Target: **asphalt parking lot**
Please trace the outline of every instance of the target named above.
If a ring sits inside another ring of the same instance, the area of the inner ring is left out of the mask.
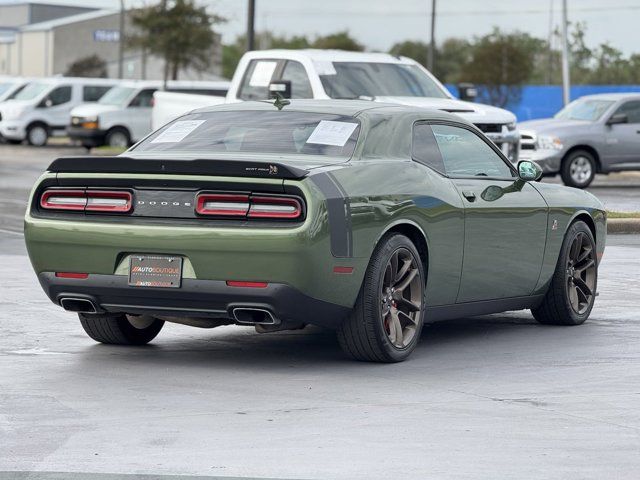
[[[344,359],[331,331],[316,329],[260,335],[247,326],[203,330],[168,324],[153,344],[143,348],[113,347],[95,344],[84,334],[76,318],[50,303],[39,287],[22,246],[21,221],[29,187],[53,157],[83,151],[60,148],[36,149],[0,145],[0,263],[4,281],[0,294],[0,471],[23,471],[122,473],[199,476],[322,479],[480,478],[485,479],[634,479],[640,468],[640,236],[610,236],[600,272],[599,295],[590,320],[583,326],[570,328],[539,326],[526,311],[439,323],[424,329],[420,346],[408,362],[393,365],[361,364]],[[612,210],[640,211],[640,177],[629,176],[599,177],[591,190]]]

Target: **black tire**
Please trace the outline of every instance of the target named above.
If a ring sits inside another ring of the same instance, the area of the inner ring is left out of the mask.
[[[39,123],[39,122],[30,125],[27,129],[26,134],[26,138],[29,145],[33,146],[42,147],[46,145],[50,134],[49,129],[44,123]]]
[[[564,157],[561,166],[561,177],[564,184],[571,187],[583,189],[589,186],[595,177],[597,164],[593,154],[586,150],[575,150]],[[589,173],[587,174],[587,169]]]
[[[568,230],[563,241],[560,254],[553,277],[541,305],[532,310],[533,316],[539,323],[549,325],[563,325],[568,326],[579,325],[585,322],[589,316],[593,307],[597,286],[597,273],[596,244],[592,233],[588,226],[582,221],[575,221]],[[569,291],[574,281],[569,273],[577,269],[571,269],[571,247],[579,235],[591,249],[594,266],[592,281],[592,294],[589,302],[585,302],[584,311],[576,311],[571,303]]]
[[[120,127],[114,127],[108,131],[105,137],[105,145],[115,148],[128,148],[131,143],[131,139],[129,131],[127,129]]]
[[[365,274],[364,280],[353,310],[348,318],[342,323],[337,332],[337,336],[340,346],[347,355],[354,359],[361,361],[382,362],[388,363],[404,361],[413,351],[419,340],[424,320],[425,290],[426,281],[423,263],[417,249],[410,239],[400,234],[391,234],[383,237],[375,249]],[[385,328],[382,309],[383,294],[382,289],[388,264],[394,254],[401,250],[405,252],[409,252],[415,261],[420,279],[420,292],[416,295],[420,297],[421,303],[421,308],[416,314],[417,324],[412,326],[414,332],[409,344],[400,348],[393,344]]]
[[[19,145],[23,142],[22,140],[14,139],[5,139],[6,143],[12,145]]]
[[[131,317],[131,321],[126,314],[87,314],[79,313],[79,318],[82,326],[86,333],[93,339],[98,342],[106,344],[123,345],[143,345],[148,343],[156,337],[164,325],[164,321],[151,317]],[[144,328],[138,328],[131,323],[137,319],[145,322]]]

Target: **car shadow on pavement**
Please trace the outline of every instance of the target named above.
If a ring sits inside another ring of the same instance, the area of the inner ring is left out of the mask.
[[[349,360],[341,351],[334,331],[311,326],[299,331],[288,331],[257,335],[250,327],[224,327],[213,330],[194,333],[185,327],[170,325],[172,336],[163,338],[163,331],[152,344],[142,347],[125,347],[93,344],[81,354],[82,362],[114,363],[121,367],[126,364],[131,368],[150,364],[164,368],[182,366],[197,368],[218,368],[249,369],[254,372],[258,369],[284,368],[294,365],[314,365],[321,364],[326,366],[351,364],[356,366],[373,365]],[[512,341],[518,344],[526,342],[533,328],[542,329],[530,315],[521,314],[517,316],[506,314],[500,314],[473,318],[466,318],[425,325],[418,347],[408,361],[432,360],[439,355],[449,355],[452,349],[466,348],[498,339],[503,344]]]

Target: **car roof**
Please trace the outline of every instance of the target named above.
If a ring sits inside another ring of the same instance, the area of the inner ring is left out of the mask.
[[[613,92],[609,93],[604,93],[588,95],[583,96],[575,100],[590,99],[606,100],[615,101],[633,99],[640,100],[640,92]]]
[[[453,121],[472,125],[459,116],[436,109],[363,100],[337,100],[332,99],[324,100],[291,100],[289,105],[284,106],[283,110],[290,111],[333,114],[349,116],[355,116],[372,114],[383,115],[411,114],[420,116],[427,120],[436,120]],[[248,101],[243,102],[224,104],[200,108],[193,111],[199,113],[225,111],[267,111],[275,109],[272,101]]]
[[[416,61],[405,57],[397,56],[386,53],[358,52],[351,51],[337,50],[307,49],[292,50],[288,49],[272,49],[270,50],[261,50],[247,53],[248,58],[269,58],[269,57],[294,59],[305,58],[315,61],[324,62],[368,62],[381,63],[412,64]]]

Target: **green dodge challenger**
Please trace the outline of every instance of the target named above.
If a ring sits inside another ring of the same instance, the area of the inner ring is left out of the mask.
[[[541,170],[533,163],[521,161],[516,169],[475,126],[450,113],[367,101],[335,101],[251,102],[201,109],[185,115],[148,136],[121,156],[60,158],[54,161],[35,185],[25,219],[25,236],[30,259],[45,292],[54,303],[78,314],[88,336],[102,343],[137,345],[152,341],[166,321],[207,328],[230,324],[253,325],[261,333],[313,324],[335,329],[340,344],[347,354],[358,360],[394,362],[406,359],[417,345],[424,322],[527,308],[543,324],[578,325],[588,318],[596,296],[597,270],[606,241],[606,216],[602,204],[586,191],[536,182]]]

